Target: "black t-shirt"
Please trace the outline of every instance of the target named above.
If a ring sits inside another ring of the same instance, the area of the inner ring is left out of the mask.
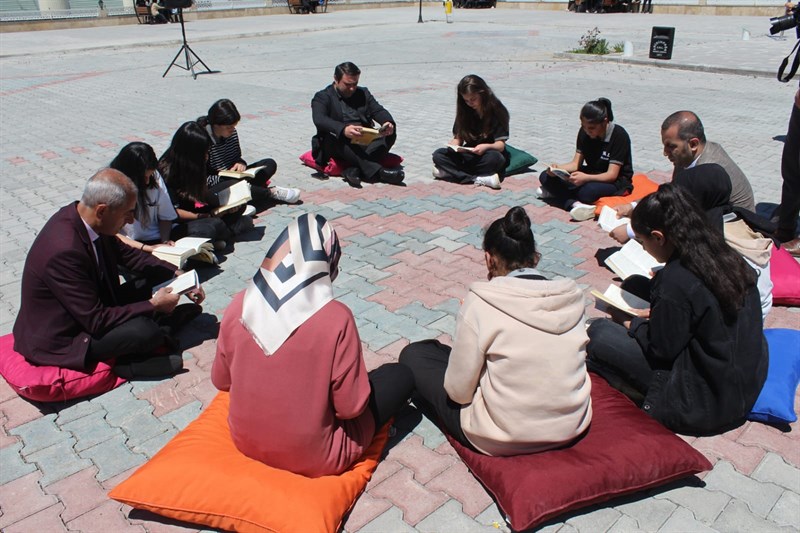
[[[482,133],[477,141],[469,141],[462,139],[465,146],[474,147],[480,144],[491,144],[499,140],[507,141],[509,137],[509,121],[500,121],[497,117],[493,117],[491,124],[491,131]],[[453,131],[454,136],[456,136],[455,128],[455,124],[454,122]]]
[[[632,178],[633,174],[631,142],[628,134],[623,127],[613,123],[609,123],[605,139],[592,139],[580,128],[576,144],[576,151],[583,155],[583,165],[579,170],[587,174],[600,174],[607,171],[610,163],[621,165],[621,169],[615,184],[619,190],[632,190]]]

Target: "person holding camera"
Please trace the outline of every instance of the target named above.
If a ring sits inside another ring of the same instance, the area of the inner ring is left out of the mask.
[[[800,257],[800,239],[797,235],[797,219],[800,212],[800,89],[795,94],[794,103],[782,155],[781,171],[783,180],[781,202],[778,208],[778,229],[775,237],[782,242],[781,246],[794,256]]]

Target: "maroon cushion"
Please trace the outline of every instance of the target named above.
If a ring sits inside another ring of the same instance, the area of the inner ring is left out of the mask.
[[[331,176],[341,176],[344,169],[348,168],[350,165],[346,162],[331,158],[325,168],[319,167],[312,156],[311,150],[299,156],[300,161],[305,165],[325,174]],[[389,153],[382,159],[380,163],[383,167],[390,168],[396,167],[401,165],[403,161],[402,157],[393,153]]]
[[[700,453],[638,408],[625,396],[611,387],[604,379],[592,373],[593,420],[586,435],[572,446],[534,454],[509,457],[491,457],[474,452],[457,443],[448,434],[448,439],[475,477],[492,493],[514,530],[525,530],[566,512],[665,483],[711,469],[709,461]]]
[[[785,249],[781,248],[773,247],[770,262],[770,276],[773,283],[773,303],[777,305],[797,306],[800,305],[800,265]]]
[[[11,334],[0,337],[0,373],[14,390],[21,396],[31,400],[44,402],[63,401],[106,392],[122,384],[125,380],[116,376],[109,365],[102,362],[84,372],[52,366],[38,366],[30,363],[13,349],[14,338]]]

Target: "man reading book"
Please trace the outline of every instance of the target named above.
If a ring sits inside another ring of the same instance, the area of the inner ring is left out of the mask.
[[[360,188],[362,179],[370,181],[380,181],[398,185],[404,180],[404,172],[400,169],[385,169],[380,163],[396,141],[396,125],[390,113],[378,103],[366,87],[358,86],[361,69],[351,62],[345,62],[335,67],[333,84],[316,93],[312,101],[312,118],[318,132],[312,139],[312,154],[318,166],[325,167],[331,157],[343,160],[351,166],[344,171],[343,177],[353,187]],[[365,145],[359,144],[363,128],[380,129],[374,140]],[[377,121],[378,128],[373,127]]]
[[[177,307],[179,296],[164,288],[152,294],[149,287],[136,287],[119,283],[119,266],[143,273],[146,279],[164,281],[181,273],[175,266],[125,244],[115,236],[124,224],[132,222],[136,199],[136,187],[130,179],[119,171],[107,168],[96,173],[87,183],[80,201],[65,206],[52,216],[35,239],[26,259],[22,279],[20,310],[13,328],[15,342],[14,349],[32,363],[81,370],[91,369],[97,361],[116,361],[114,372],[125,378],[168,375],[182,368],[180,352],[171,334],[179,327],[198,314],[204,295],[201,287],[188,293],[193,303]]]

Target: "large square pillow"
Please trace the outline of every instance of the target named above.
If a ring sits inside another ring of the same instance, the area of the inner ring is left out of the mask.
[[[785,329],[768,329],[763,331],[769,346],[769,365],[767,379],[751,412],[747,419],[772,423],[788,423],[795,422],[797,418],[794,408],[796,392],[800,379],[800,331]]]
[[[783,248],[773,247],[770,262],[770,276],[773,283],[773,304],[791,306],[800,306],[800,264]]]
[[[33,365],[13,349],[14,339],[12,334],[0,337],[0,373],[16,393],[25,398],[36,401],[45,402],[65,401],[106,392],[115,388],[126,381],[115,375],[109,365],[101,362],[84,372],[52,366],[41,366]]]
[[[595,214],[599,215],[604,205],[612,208],[621,205],[640,200],[646,196],[654,192],[658,189],[658,184],[650,179],[644,174],[635,174],[632,178],[633,189],[629,194],[622,196],[618,196],[602,197],[595,202]]]
[[[476,478],[491,492],[514,530],[525,530],[566,512],[666,483],[710,469],[711,465],[705,457],[673,433],[639,409],[625,396],[611,387],[602,377],[592,374],[592,400],[593,418],[587,433],[572,446],[533,454],[508,457],[491,457],[471,451],[448,436],[450,442]]]
[[[330,157],[328,164],[323,168],[316,164],[310,150],[298,157],[300,161],[305,165],[329,176],[341,176],[344,170],[350,166],[348,163]],[[392,168],[400,166],[403,162],[403,158],[397,154],[389,153],[379,162],[384,168]]]
[[[537,163],[538,159],[534,156],[522,150],[516,148],[506,143],[506,150],[509,155],[509,161],[504,171],[505,176],[511,175],[522,172],[526,170]]]
[[[178,434],[148,462],[110,492],[109,497],[138,509],[142,509],[174,519],[230,531],[247,532],[336,532],[340,527],[343,519],[365,487],[373,472],[388,437],[388,424],[379,432],[363,456],[341,475],[310,478],[270,467],[239,452],[233,443],[227,421],[229,409],[229,394],[221,391],[202,414]]]

